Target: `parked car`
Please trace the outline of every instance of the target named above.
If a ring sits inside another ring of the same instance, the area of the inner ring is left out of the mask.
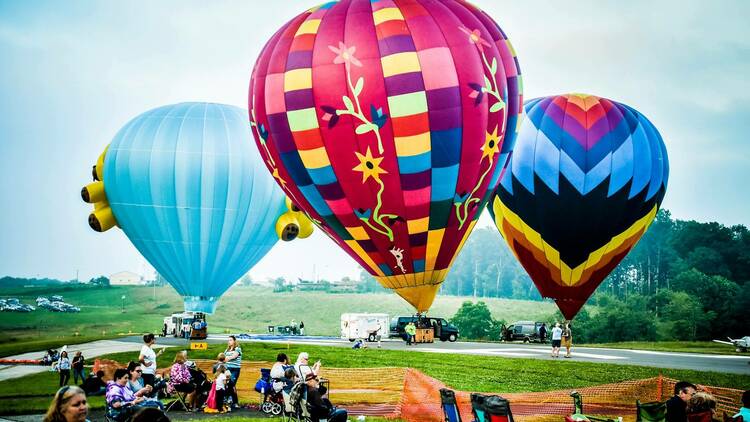
[[[404,328],[409,322],[413,322],[418,325],[420,324],[435,328],[435,339],[439,338],[442,341],[448,341],[455,342],[459,336],[459,329],[443,318],[408,316],[396,316],[391,319],[389,337],[397,337],[406,338]]]
[[[524,343],[535,342],[541,342],[539,335],[539,328],[542,326],[543,322],[526,321],[517,321],[506,328],[502,336],[504,341],[523,341]]]

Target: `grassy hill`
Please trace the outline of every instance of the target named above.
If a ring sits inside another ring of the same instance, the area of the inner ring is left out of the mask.
[[[28,288],[0,288],[0,297],[18,297],[24,303],[33,303],[37,296],[62,295],[66,301],[80,307],[81,313],[55,313],[40,309],[30,313],[3,313],[0,319],[0,328],[5,335],[0,338],[0,343],[55,337],[66,337],[77,333],[82,336],[109,336],[120,333],[154,331],[160,330],[163,317],[183,309],[182,300],[171,287],[119,287],[63,286]],[[391,315],[407,315],[413,312],[411,306],[394,294],[338,294],[315,292],[273,293],[269,288],[235,286],[218,302],[217,313],[209,317],[209,332],[266,332],[268,325],[287,324],[292,319],[305,322],[307,333],[317,335],[339,335],[340,314],[347,312],[382,312]],[[536,319],[550,315],[555,309],[553,303],[495,299],[482,299],[487,303],[495,318],[511,321],[522,319]],[[449,318],[453,316],[463,301],[472,299],[464,297],[438,296],[429,314]],[[121,310],[121,296],[125,296],[125,314]]]

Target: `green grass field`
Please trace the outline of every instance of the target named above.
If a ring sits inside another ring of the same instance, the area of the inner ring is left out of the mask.
[[[310,353],[311,361],[320,360],[324,366],[350,368],[387,367],[395,366],[416,368],[458,390],[501,393],[528,392],[574,389],[596,385],[657,376],[660,372],[667,377],[689,380],[699,384],[745,389],[750,385],[750,375],[741,375],[685,370],[660,370],[656,368],[570,361],[547,361],[530,359],[423,353],[372,349],[356,350],[332,347],[283,345],[279,344],[250,343],[243,345],[243,354],[247,360],[260,361],[273,361],[278,352],[283,352],[293,357],[302,351]],[[57,373],[46,372],[18,379],[0,382],[0,414],[12,414],[38,412],[45,408],[57,387]],[[212,359],[224,349],[223,345],[213,345],[204,351],[189,351],[189,357],[193,359]],[[158,359],[158,366],[164,368],[170,365],[178,348],[172,348]],[[133,351],[105,356],[124,364],[137,357]],[[104,406],[100,398],[94,398],[91,405],[95,408]],[[255,380],[260,374],[242,374]]]

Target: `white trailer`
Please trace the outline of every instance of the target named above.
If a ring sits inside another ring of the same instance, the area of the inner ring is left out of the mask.
[[[389,324],[389,315],[382,313],[346,313],[341,315],[341,339],[347,339],[352,342],[358,339],[364,339],[368,341],[373,342],[377,340],[379,336],[388,336]]]

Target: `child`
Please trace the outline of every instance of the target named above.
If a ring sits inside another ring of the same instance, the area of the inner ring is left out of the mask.
[[[228,394],[229,382],[231,375],[227,369],[225,365],[222,364],[217,366],[216,370],[217,376],[215,380],[216,385],[215,390],[215,397],[217,410],[223,413],[227,411],[231,411],[231,406],[227,407],[225,411],[224,402]]]

